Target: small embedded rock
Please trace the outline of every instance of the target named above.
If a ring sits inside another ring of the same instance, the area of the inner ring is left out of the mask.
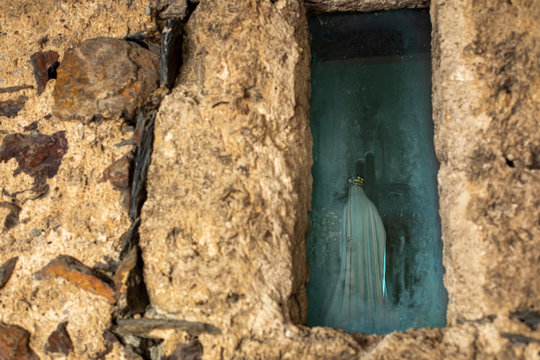
[[[33,89],[33,86],[29,85],[23,85],[19,86],[15,86],[0,88],[0,93],[6,93],[15,92],[27,89]]]
[[[144,104],[147,98],[157,87],[159,80],[159,59],[157,55],[133,42],[111,38],[96,38],[84,41],[76,47],[67,50],[57,72],[57,79],[53,93],[54,101],[53,114],[64,120],[81,120],[87,122],[94,120],[109,119],[122,115],[129,119],[133,117],[136,109]]]
[[[21,207],[16,204],[12,202],[0,202],[0,207],[4,207],[10,211],[6,217],[4,221],[3,233],[11,229],[16,226],[19,222],[19,216],[21,209],[22,211]]]
[[[103,182],[107,181],[112,184],[114,188],[122,193],[122,205],[127,209],[129,209],[131,198],[131,186],[133,171],[134,152],[130,151],[107,167],[104,172],[102,177],[98,182]]]
[[[126,154],[120,158],[116,160],[110,165],[105,169],[102,177],[98,182],[103,182],[108,181],[118,190],[124,190],[130,187],[130,173],[134,156],[131,151]]]
[[[59,353],[67,355],[74,349],[73,344],[69,335],[67,331],[67,322],[63,322],[58,325],[56,330],[51,333],[45,345],[45,351],[51,353]]]
[[[192,337],[188,343],[184,344],[179,344],[172,353],[164,357],[164,360],[202,360],[203,350],[202,344],[201,344],[196,337]]]
[[[158,18],[163,19],[183,19],[186,15],[188,4],[188,0],[150,0],[150,7],[156,10]]]
[[[66,255],[61,255],[48,263],[45,267],[36,274],[37,278],[40,279],[46,276],[55,276],[64,278],[78,287],[85,290],[104,297],[113,305],[115,302],[114,286],[111,280],[103,274],[85,265],[76,259]]]
[[[30,335],[28,331],[16,325],[10,325],[0,322],[0,359],[4,360],[39,360],[38,356],[34,352],[29,346],[29,339]]]
[[[34,76],[36,80],[38,94],[41,94],[45,89],[47,81],[52,78],[56,78],[56,70],[59,64],[58,61],[59,55],[54,51],[47,51],[45,52],[39,52],[32,54],[30,58],[34,69],[33,70]]]
[[[30,234],[32,237],[36,237],[40,235],[41,235],[42,231],[43,230],[39,229],[36,228],[31,230]]]
[[[116,291],[117,306],[121,315],[130,315],[143,313],[150,302],[143,279],[143,271],[141,254],[138,246],[134,246],[128,253],[119,266],[114,276],[114,280]]]
[[[18,112],[23,108],[27,99],[27,97],[23,95],[21,95],[15,100],[10,100],[0,101],[0,116],[13,117],[17,116]]]
[[[12,275],[16,264],[18,260],[18,257],[13,257],[5,262],[0,268],[0,289],[2,289],[6,284]]]
[[[38,121],[35,121],[31,123],[23,128],[23,130],[29,132],[33,132],[38,131]]]
[[[127,360],[142,360],[143,358],[138,354],[133,346],[129,345],[126,345],[124,349],[124,355],[126,359]]]
[[[103,334],[103,338],[105,342],[106,348],[102,351],[98,353],[97,353],[95,358],[101,360],[101,359],[105,359],[108,354],[113,350],[114,346],[114,344],[119,344],[120,342],[116,335],[109,329],[106,329]]]
[[[141,319],[118,319],[115,331],[117,334],[124,335],[131,335],[144,338],[154,338],[155,336],[152,332],[155,330],[171,329],[186,332],[192,336],[196,336],[204,333],[211,334],[220,334],[222,330],[212,325],[204,323],[180,320],[143,318]]]
[[[165,86],[172,90],[182,59],[182,41],[183,25],[182,21],[170,19],[166,21],[163,31],[160,61],[161,61],[160,68],[160,86]]]
[[[34,184],[32,189],[39,196],[47,192],[49,188],[46,182],[46,178],[51,178],[56,175],[60,166],[63,157],[67,151],[68,145],[65,135],[65,131],[59,131],[50,136],[37,133],[25,134],[16,133],[5,136],[0,147],[0,162],[6,162],[13,158],[17,160],[19,167],[14,171],[13,176],[17,176],[21,171],[34,178]]]

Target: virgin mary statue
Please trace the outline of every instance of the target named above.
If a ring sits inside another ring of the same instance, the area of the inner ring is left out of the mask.
[[[369,333],[378,332],[378,328],[382,327],[384,323],[386,302],[385,269],[386,235],[381,218],[375,206],[366,196],[362,187],[364,180],[359,176],[349,179],[348,197],[343,211],[341,251],[339,275],[333,293],[330,297],[325,323],[330,326],[344,329],[351,332],[364,332]]]

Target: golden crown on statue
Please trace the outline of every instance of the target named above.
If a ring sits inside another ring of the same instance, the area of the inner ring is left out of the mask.
[[[354,176],[348,179],[349,184],[357,186],[362,186],[364,183],[364,178],[358,175],[356,176]]]

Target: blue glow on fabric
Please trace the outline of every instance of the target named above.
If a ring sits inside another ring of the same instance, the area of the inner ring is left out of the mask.
[[[343,221],[340,266],[339,275],[325,315],[325,321],[328,325],[350,331],[364,331],[373,332],[378,330],[378,324],[384,322],[386,303],[385,268],[386,246],[386,235],[381,218],[374,204],[367,197],[360,185],[351,184],[348,193],[348,197],[343,210]]]

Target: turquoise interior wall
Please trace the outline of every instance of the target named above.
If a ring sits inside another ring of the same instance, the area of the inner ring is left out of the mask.
[[[357,326],[342,326],[346,331],[385,333],[413,328],[445,326],[447,297],[443,284],[442,248],[436,178],[438,165],[433,146],[433,128],[431,102],[430,16],[426,10],[399,10],[364,14],[327,14],[310,16],[310,28],[312,35],[312,69],[311,128],[314,140],[313,195],[310,217],[311,229],[307,239],[310,270],[308,321],[309,326],[330,325],[326,319],[332,287],[339,273],[342,215],[348,187],[347,179],[356,172],[366,179],[365,192],[378,209],[386,231],[386,283],[388,299],[387,317],[373,329],[362,328],[360,320]]]

